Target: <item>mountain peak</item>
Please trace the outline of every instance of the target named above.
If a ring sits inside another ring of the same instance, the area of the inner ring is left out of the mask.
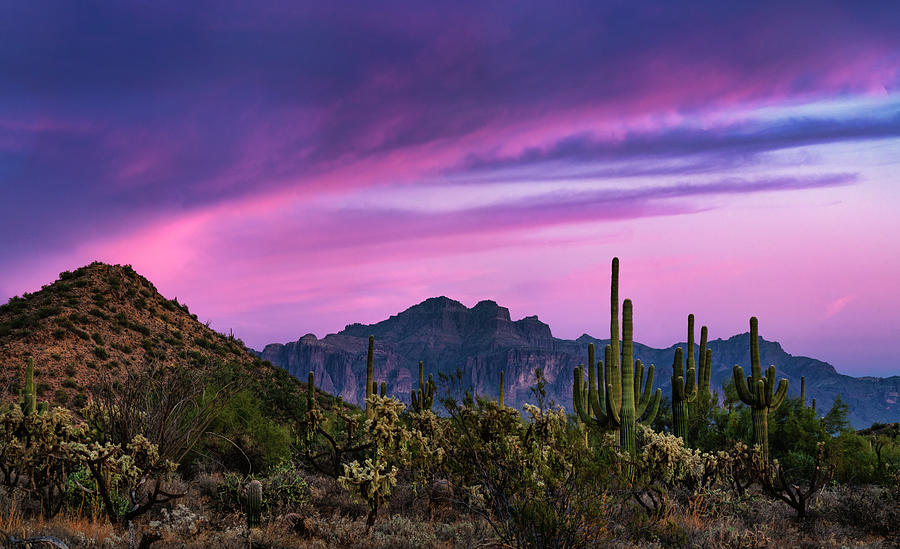
[[[420,308],[428,310],[457,310],[466,309],[465,305],[458,301],[449,298],[445,296],[438,296],[429,298],[422,302],[407,309],[405,312],[415,309]]]

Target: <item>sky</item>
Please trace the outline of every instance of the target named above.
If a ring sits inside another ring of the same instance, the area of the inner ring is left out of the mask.
[[[315,2],[85,2],[3,2],[0,16],[0,300],[38,289],[66,271],[96,260],[131,265],[169,298],[176,297],[219,331],[232,331],[251,347],[335,332],[352,322],[377,322],[431,296],[445,295],[469,305],[492,298],[518,318],[537,314],[558,337],[607,336],[610,259],[621,258],[621,295],[635,301],[635,339],[661,348],[685,339],[687,313],[709,327],[712,339],[746,332],[750,315],[759,316],[761,336],[780,342],[789,353],[819,358],[852,375],[900,375],[900,5],[896,1],[612,2],[453,1]]]

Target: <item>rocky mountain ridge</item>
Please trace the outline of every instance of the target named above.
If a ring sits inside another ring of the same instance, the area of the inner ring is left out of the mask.
[[[549,326],[532,315],[513,322],[508,309],[486,299],[470,308],[445,296],[427,300],[385,320],[372,325],[352,324],[340,332],[319,339],[310,333],[288,344],[270,344],[256,354],[301,379],[313,370],[320,389],[341,396],[348,402],[360,402],[363,388],[367,339],[370,334],[375,336],[375,380],[388,382],[389,393],[409,403],[410,391],[417,380],[417,362],[423,359],[427,372],[451,373],[460,368],[465,383],[481,395],[499,395],[500,369],[505,371],[505,402],[516,407],[529,400],[536,367],[543,369],[551,398],[571,411],[572,405],[571,387],[574,367],[586,360],[588,342],[594,342],[601,350],[609,341],[585,334],[573,341],[553,337]],[[764,365],[775,364],[779,376],[789,379],[791,397],[799,394],[800,376],[805,376],[807,399],[816,398],[819,411],[827,411],[838,393],[850,407],[850,422],[857,428],[867,427],[875,422],[886,423],[900,420],[900,376],[856,378],[838,373],[830,364],[808,357],[790,355],[778,343],[760,338],[761,359]],[[708,346],[713,350],[712,385],[720,390],[735,364],[749,366],[749,332],[711,341]],[[663,349],[658,349],[635,343],[635,357],[656,366],[654,386],[663,388],[663,395],[670,395],[671,364],[676,346],[686,347],[684,341]]]

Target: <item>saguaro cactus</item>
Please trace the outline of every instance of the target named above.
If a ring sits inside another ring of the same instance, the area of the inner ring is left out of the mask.
[[[635,449],[635,422],[650,408],[643,422],[650,423],[655,418],[661,396],[661,390],[657,389],[651,398],[652,383],[654,372],[654,364],[649,366],[645,385],[643,373],[644,368],[640,360],[634,361],[633,356],[633,306],[630,298],[623,301],[622,336],[622,348],[621,371],[622,375],[621,406],[615,399],[615,395],[610,399],[611,386],[608,386],[607,404],[610,409],[613,421],[619,425],[621,450],[632,453]]]
[[[423,361],[419,361],[418,378],[418,390],[411,391],[411,397],[412,407],[415,412],[419,412],[432,409],[436,386],[433,380],[433,375],[429,374],[427,383],[424,380]]]
[[[620,385],[618,366],[611,358],[611,345],[607,345],[605,349],[605,373],[604,369],[604,361],[595,362],[595,347],[593,343],[588,344],[588,376],[586,395],[584,389],[583,365],[574,369],[573,384],[573,400],[577,417],[588,427],[601,429],[611,426],[606,404],[607,394],[607,384]],[[614,374],[612,368],[616,369]]]
[[[708,333],[708,328],[702,325],[701,330],[699,353],[696,375],[696,379],[698,387],[697,397],[693,402],[689,403],[690,417],[699,417],[702,407],[708,404],[711,396],[710,390],[712,355],[712,350],[707,347]],[[694,315],[690,314],[688,319],[689,327],[688,325],[689,340],[687,360],[689,369],[694,366],[694,355],[693,351],[694,335]]]
[[[29,415],[36,412],[36,392],[34,380],[34,362],[33,357],[29,357],[27,361],[24,384],[24,399],[22,407],[23,411],[26,415]]]
[[[699,419],[709,399],[709,387],[710,383],[712,350],[707,349],[708,330],[706,326],[701,327],[701,334],[699,372],[695,369],[694,348],[694,314],[689,314],[688,319],[688,330],[686,371],[682,370],[684,355],[683,351],[680,347],[676,349],[673,363],[672,388],[672,402],[674,435],[682,438],[686,446],[689,442],[689,418]]]
[[[673,429],[675,436],[681,437],[686,446],[688,441],[688,416],[689,410],[688,403],[695,400],[697,396],[696,374],[692,365],[687,368],[686,378],[682,369],[683,361],[683,348],[677,347],[673,363],[672,388]]]
[[[802,405],[805,406],[805,377],[801,375],[801,381],[800,400]],[[814,414],[816,410],[816,400],[814,397],[811,402],[811,406],[807,408]]]
[[[760,446],[764,462],[768,463],[768,413],[778,408],[784,400],[788,387],[788,382],[785,378],[780,380],[777,391],[774,390],[776,370],[774,365],[770,365],[766,373],[766,377],[762,377],[760,362],[758,335],[758,321],[756,317],[750,317],[751,374],[745,381],[743,369],[739,365],[735,365],[733,369],[733,380],[739,396],[744,403],[751,407],[752,412],[754,441]]]
[[[317,405],[315,391],[314,376],[314,372],[310,371],[308,375],[307,400],[307,409],[314,409]]]
[[[500,386],[499,401],[499,405],[501,408],[505,407],[504,398],[504,372],[502,369],[500,372]]]
[[[248,528],[258,527],[261,523],[262,495],[262,486],[259,480],[254,480],[247,484],[246,493],[246,510],[247,524]]]
[[[624,300],[622,310],[622,355],[619,359],[618,320],[618,258],[614,258],[612,264],[611,305],[611,344],[605,347],[605,369],[603,362],[595,363],[593,343],[588,345],[588,384],[587,405],[584,401],[583,386],[583,368],[575,368],[573,386],[573,398],[577,414],[586,425],[595,428],[613,427],[619,430],[620,446],[623,451],[635,452],[635,424],[643,416],[641,423],[649,424],[655,418],[661,396],[660,388],[651,396],[654,365],[649,366],[645,384],[643,363],[633,360],[633,305],[630,299]]]
[[[369,397],[370,397],[377,392],[373,378],[374,356],[374,335],[370,335],[368,342],[367,362],[366,379],[366,389],[365,396],[366,400],[365,404],[367,416],[371,418],[373,412],[370,408],[369,401]]]

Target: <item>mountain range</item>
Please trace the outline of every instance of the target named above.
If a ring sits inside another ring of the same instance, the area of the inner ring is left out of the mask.
[[[427,300],[376,324],[350,324],[343,330],[320,339],[310,333],[293,342],[268,344],[262,351],[252,351],[259,357],[285,369],[296,378],[306,379],[308,372],[314,372],[318,388],[358,404],[363,400],[368,335],[375,335],[374,373],[376,382],[387,381],[389,394],[409,403],[411,390],[418,382],[418,361],[424,361],[426,373],[462,371],[462,385],[473,389],[477,394],[496,397],[500,391],[500,371],[504,371],[506,404],[517,407],[533,399],[530,388],[535,384],[535,368],[543,369],[548,396],[571,412],[573,368],[586,361],[588,344],[592,342],[601,350],[610,341],[585,334],[573,341],[554,337],[549,326],[533,316],[511,321],[509,310],[490,300],[482,301],[470,308],[445,296]],[[816,398],[818,412],[826,413],[838,394],[850,406],[849,420],[856,429],[874,424],[900,421],[900,377],[854,377],[838,373],[830,364],[816,359],[788,354],[779,343],[760,338],[760,352],[763,365],[775,364],[779,378],[789,379],[789,396],[799,396],[801,375],[806,378],[806,400]],[[712,386],[721,392],[723,382],[731,378],[733,365],[739,364],[749,371],[749,332],[708,342],[713,352]],[[635,358],[656,366],[654,386],[662,388],[664,395],[671,396],[671,366],[676,346],[686,347],[686,342],[678,342],[663,350],[635,343]]]

